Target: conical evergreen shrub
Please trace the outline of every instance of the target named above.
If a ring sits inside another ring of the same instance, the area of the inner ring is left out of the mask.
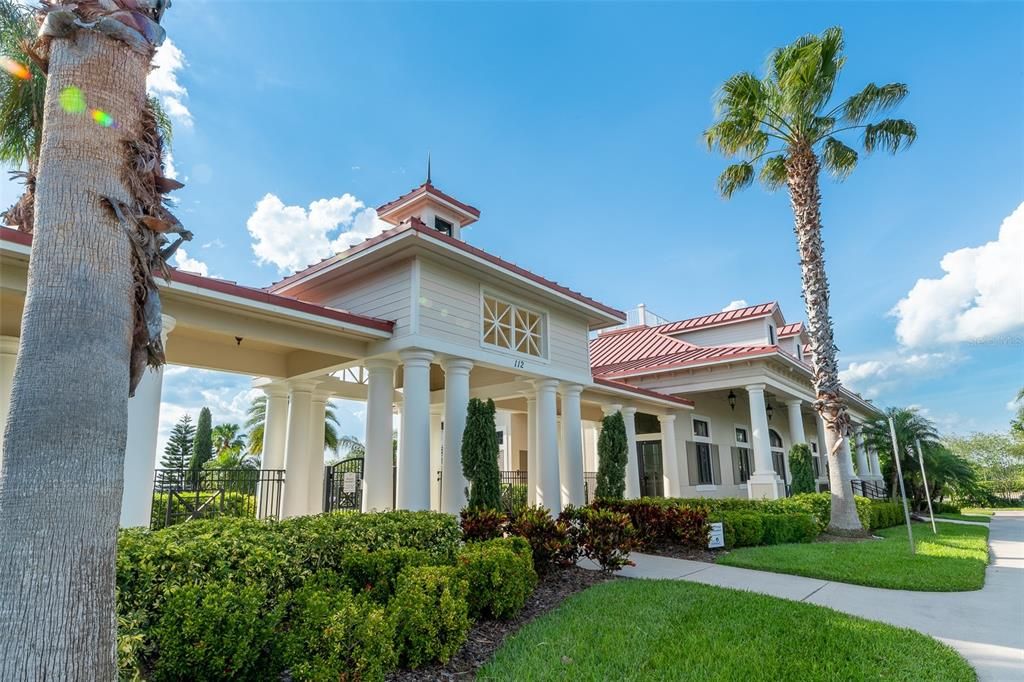
[[[462,465],[463,473],[470,486],[469,490],[468,507],[473,510],[484,509],[501,510],[500,473],[497,460],[499,450],[495,419],[495,408],[493,400],[488,399],[486,403],[475,398],[468,403],[466,426],[463,434],[462,449]]]
[[[625,481],[628,447],[624,420],[620,411],[605,417],[602,422],[602,427],[598,443],[598,469],[597,476],[596,497],[606,499],[623,499],[625,490]]]

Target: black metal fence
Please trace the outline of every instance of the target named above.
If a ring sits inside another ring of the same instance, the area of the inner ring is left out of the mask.
[[[592,503],[596,497],[597,477],[597,472],[584,472],[584,497],[586,505]]]
[[[873,499],[883,500],[889,498],[888,493],[884,483],[877,481],[864,481],[855,479],[851,481],[852,489],[854,494]]]
[[[364,458],[358,457],[346,459],[325,468],[323,510],[327,512],[344,510],[351,511],[362,511],[362,500],[364,465]]]
[[[501,471],[501,495],[503,511],[507,513],[513,513],[528,506],[528,473],[524,471],[512,470],[514,471]]]
[[[194,473],[188,469],[159,469],[155,471],[151,515],[151,528],[156,529],[195,519],[225,516],[267,518],[279,517],[285,470],[265,470],[240,468],[203,470]]]

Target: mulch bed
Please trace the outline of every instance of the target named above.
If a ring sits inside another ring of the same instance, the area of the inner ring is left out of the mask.
[[[415,682],[433,680],[474,680],[477,670],[490,660],[506,638],[534,619],[556,608],[567,598],[592,586],[615,578],[600,572],[574,567],[548,575],[541,580],[521,611],[514,619],[507,621],[482,621],[473,626],[464,645],[447,664],[433,666],[417,670],[400,670],[391,674],[387,679],[393,682]]]
[[[666,544],[644,549],[642,552],[646,554],[710,563],[715,563],[718,558],[729,552],[722,549],[715,550],[711,550],[704,548],[693,548],[677,545]]]

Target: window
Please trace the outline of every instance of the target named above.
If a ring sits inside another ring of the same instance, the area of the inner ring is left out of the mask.
[[[782,438],[775,429],[769,429],[769,437],[774,470],[779,477],[785,480],[786,478],[785,453]]]
[[[453,227],[453,223],[435,216],[434,221],[434,229],[449,236],[452,236]]]
[[[697,442],[696,447],[698,470],[698,485],[712,485],[713,481],[710,444],[701,442]]]
[[[484,343],[496,347],[538,357],[542,357],[543,339],[543,318],[541,314],[485,294],[483,301]]]
[[[812,442],[810,445],[812,452],[812,461],[814,474],[815,478],[819,478],[821,476],[820,469],[820,464],[818,452],[818,448],[816,443]]]
[[[769,333],[769,345],[776,345],[776,340],[775,329],[773,325],[769,325],[768,329]]]
[[[746,428],[738,427],[735,429],[736,447],[735,451],[736,463],[736,467],[735,472],[738,476],[737,484],[742,484],[748,481],[752,472],[752,455],[751,450],[747,445],[749,441],[748,433]]]
[[[707,421],[697,419],[693,419],[693,431],[695,437],[709,438],[709,425]]]

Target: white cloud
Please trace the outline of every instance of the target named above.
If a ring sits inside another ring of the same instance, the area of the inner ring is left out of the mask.
[[[188,256],[185,248],[179,247],[174,256],[174,263],[179,269],[197,274],[206,277],[210,276],[208,266],[203,262]]]
[[[934,375],[954,365],[959,362],[959,355],[951,352],[912,353],[905,351],[885,354],[881,358],[858,362],[851,362],[840,374],[840,379],[844,386],[859,392],[866,398],[872,399],[910,379],[925,376]]]
[[[742,299],[732,301],[723,308],[722,308],[721,312],[726,312],[743,308],[748,307],[747,301]]]
[[[257,204],[246,224],[253,241],[252,247],[259,264],[272,263],[283,274],[293,272],[332,255],[377,234],[388,228],[388,224],[378,218],[375,209],[365,207],[362,201],[347,193],[339,197],[315,200],[306,208],[294,205],[285,205],[275,194],[267,193]],[[332,237],[332,232],[342,230]]]
[[[156,51],[152,61],[154,67],[147,78],[147,93],[158,97],[165,110],[175,123],[185,128],[191,128],[193,124],[192,114],[183,101],[188,95],[187,89],[178,82],[178,72],[188,65],[184,55],[171,39],[167,39]]]
[[[173,153],[169,148],[165,148],[163,161],[164,163],[164,176],[171,179],[178,179],[177,171],[174,165]]]
[[[891,314],[898,318],[896,333],[900,343],[908,347],[921,347],[939,343],[978,342],[990,341],[1001,335],[1006,335],[1024,330],[1024,285],[1021,278],[1021,266],[1024,262],[1024,202],[1001,225],[997,239],[976,247],[968,247],[947,253],[939,263],[945,275],[937,279],[920,278],[907,295],[892,309]]]

